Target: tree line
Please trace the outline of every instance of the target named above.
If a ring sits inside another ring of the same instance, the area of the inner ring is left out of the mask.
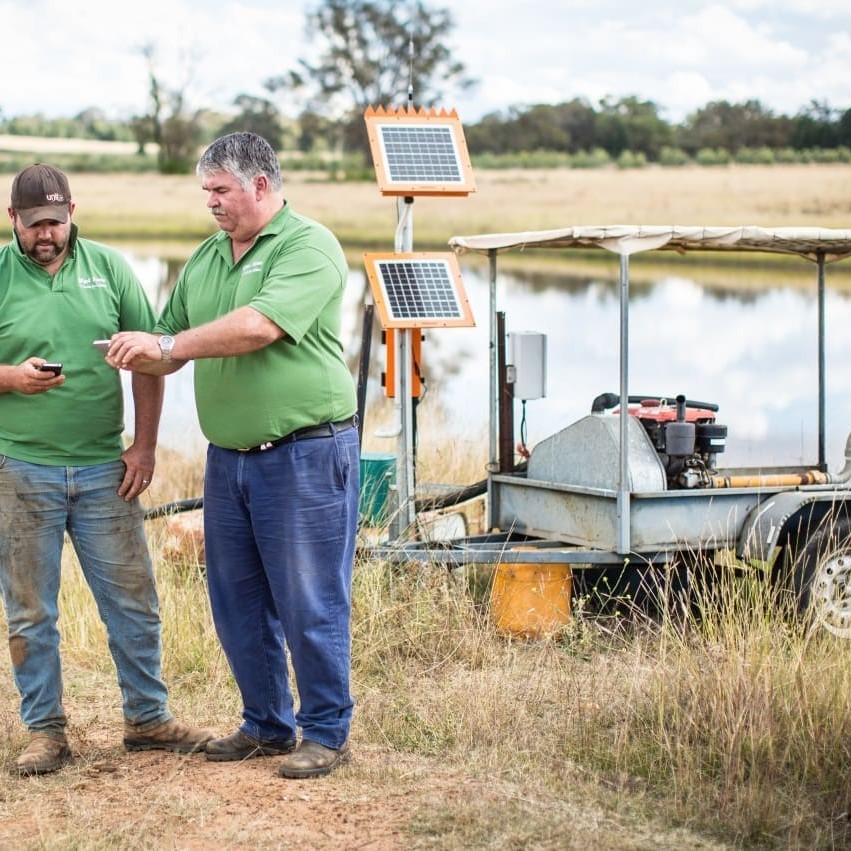
[[[658,104],[631,96],[618,99],[606,98],[596,107],[581,97],[562,103],[511,107],[505,111],[486,115],[480,121],[465,125],[466,144],[472,156],[545,152],[574,155],[603,150],[614,161],[626,153],[642,156],[647,162],[668,162],[677,150],[692,159],[707,151],[724,152],[733,157],[745,150],[800,151],[851,149],[851,109],[834,109],[824,102],[813,102],[793,116],[777,115],[754,99],[734,105],[726,101],[712,101],[676,125],[663,120]],[[363,146],[351,119],[333,120],[317,112],[305,111],[296,119],[286,119],[269,100],[244,95],[236,100],[240,109],[234,116],[201,110],[188,119],[136,117],[129,121],[110,121],[95,107],[69,118],[49,119],[39,114],[0,119],[0,132],[7,134],[138,142],[140,151],[148,141],[174,149],[187,140],[193,151],[219,134],[239,129],[262,133],[281,151],[359,153]]]
[[[601,149],[615,160],[625,152],[643,155],[649,162],[659,162],[667,151],[679,150],[691,158],[706,150],[723,151],[733,155],[744,149],[794,150],[851,148],[851,109],[837,110],[822,102],[813,101],[793,116],[776,115],[755,99],[735,104],[724,100],[711,102],[691,114],[679,125],[664,121],[656,102],[631,97],[603,99],[596,108],[585,99],[577,98],[557,105],[541,104],[489,115],[464,130],[471,153],[505,154],[526,151],[560,151],[573,154]]]

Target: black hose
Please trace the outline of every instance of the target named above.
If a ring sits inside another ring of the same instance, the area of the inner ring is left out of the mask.
[[[415,506],[417,512],[438,510],[456,505],[483,494],[487,492],[487,479],[485,479],[443,495],[417,500]]]
[[[416,500],[416,511],[433,511],[454,506],[484,494],[487,492],[487,478],[466,486],[463,486],[453,491],[439,496]],[[203,508],[203,496],[189,499],[181,500],[149,509],[145,513],[145,520],[156,519]]]
[[[149,509],[145,513],[145,520],[155,519],[180,513],[199,509],[203,507],[203,496],[194,498],[177,501]]]

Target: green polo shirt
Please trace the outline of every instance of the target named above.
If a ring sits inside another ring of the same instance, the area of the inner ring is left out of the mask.
[[[327,228],[294,212],[287,204],[258,235],[253,246],[234,264],[229,234],[220,232],[203,242],[188,260],[157,323],[157,331],[172,334],[212,321],[243,306],[250,306],[277,324],[287,336],[255,352],[233,357],[200,359],[194,365],[195,396],[201,429],[210,442],[223,448],[240,449],[254,446],[307,426],[345,419],[357,411],[355,389],[339,337],[343,294],[347,278],[347,265],[339,242]]]
[[[83,466],[117,461],[123,449],[123,397],[119,373],[107,365],[102,355],[92,345],[93,340],[106,338],[120,330],[151,330],[155,318],[150,303],[129,265],[117,251],[77,236],[77,227],[72,224],[69,255],[53,277],[23,253],[16,239],[0,249],[0,363],[16,365],[32,355],[63,363],[66,381],[61,387],[33,396],[12,392],[0,393],[0,454],[31,463],[65,466]]]

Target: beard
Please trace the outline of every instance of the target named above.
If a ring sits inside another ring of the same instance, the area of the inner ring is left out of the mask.
[[[26,249],[26,254],[36,263],[40,265],[48,265],[57,259],[63,251],[67,243],[59,243],[52,241],[46,241],[42,240],[35,243],[30,247]]]
[[[38,238],[15,226],[15,231],[20,248],[32,261],[41,266],[48,266],[54,262],[66,251],[71,233],[59,234],[59,239],[56,239],[55,230],[53,238]]]

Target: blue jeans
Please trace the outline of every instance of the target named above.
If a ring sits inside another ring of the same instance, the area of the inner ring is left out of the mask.
[[[171,718],[167,708],[167,689],[161,678],[161,640],[157,593],[144,531],[143,511],[137,499],[128,504],[117,493],[125,468],[121,461],[96,466],[68,467],[31,464],[0,455],[0,585],[7,618],[14,680],[21,695],[21,718],[30,731],[62,736],[67,720],[62,704],[62,677],[57,626],[61,555],[67,530],[106,630],[122,696],[124,719],[144,730]]]
[[[204,489],[205,550],[211,607],[217,632],[244,702],[242,731],[260,740],[293,738],[301,726],[303,737],[331,748],[339,748],[347,738],[354,704],[350,691],[350,647],[351,583],[358,514],[359,468],[358,429],[352,427],[328,437],[300,440],[258,453],[246,453],[209,446]],[[294,714],[294,699],[288,676],[286,647],[290,652],[299,698],[299,712]]]

